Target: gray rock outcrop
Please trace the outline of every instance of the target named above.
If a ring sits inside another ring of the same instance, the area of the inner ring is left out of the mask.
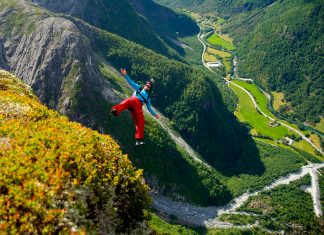
[[[81,121],[85,124],[90,126],[94,125],[94,121],[84,117],[77,111],[81,109],[74,107],[81,102],[83,106],[92,104],[87,104],[88,100],[80,100],[88,96],[96,97],[100,100],[112,101],[117,99],[109,84],[101,74],[98,68],[98,62],[92,49],[89,40],[72,21],[43,12],[39,17],[30,17],[37,8],[34,7],[23,1],[20,1],[18,7],[24,9],[20,12],[6,8],[0,12],[0,25],[8,25],[13,18],[19,18],[29,21],[20,25],[18,24],[11,28],[6,27],[7,31],[0,29],[0,67],[10,71],[30,85],[42,102],[47,104],[51,108],[55,109],[75,120]]]

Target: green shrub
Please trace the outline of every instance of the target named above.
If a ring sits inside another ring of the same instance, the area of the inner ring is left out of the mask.
[[[40,104],[38,101],[24,85],[8,73],[0,70],[0,231],[15,233],[65,233],[76,231],[81,233],[90,231],[105,232],[110,231],[123,232],[133,228],[137,222],[144,219],[143,209],[149,204],[150,200],[147,194],[148,187],[143,183],[142,171],[134,168],[126,155],[123,155],[119,147],[110,136],[100,134],[73,122]]]

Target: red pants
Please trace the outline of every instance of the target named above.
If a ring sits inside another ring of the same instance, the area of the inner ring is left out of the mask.
[[[117,110],[117,115],[119,115],[123,110],[128,109],[131,113],[136,128],[135,137],[137,139],[143,139],[144,137],[144,122],[145,124],[144,115],[142,109],[142,102],[136,97],[130,97],[119,104],[112,107],[112,111],[113,109]]]

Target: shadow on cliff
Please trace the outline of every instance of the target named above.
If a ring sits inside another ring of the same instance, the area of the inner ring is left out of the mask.
[[[264,164],[260,159],[260,153],[256,144],[251,136],[247,127],[243,124],[239,122],[232,112],[225,106],[223,101],[224,97],[220,93],[219,89],[215,85],[215,81],[209,81],[211,91],[209,97],[206,97],[203,106],[199,110],[206,115],[201,115],[198,121],[201,129],[200,135],[196,135],[186,136],[188,141],[203,157],[214,169],[220,172],[225,176],[231,176],[243,174],[256,175],[262,175],[265,170]]]

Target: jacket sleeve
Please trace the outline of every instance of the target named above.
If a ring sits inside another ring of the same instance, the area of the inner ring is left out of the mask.
[[[132,79],[131,81],[131,79],[127,74],[124,76],[127,81],[136,91],[140,89],[141,86],[133,81]]]
[[[149,97],[147,104],[147,108],[153,116],[156,116],[156,112],[154,110],[151,106],[151,101]]]

